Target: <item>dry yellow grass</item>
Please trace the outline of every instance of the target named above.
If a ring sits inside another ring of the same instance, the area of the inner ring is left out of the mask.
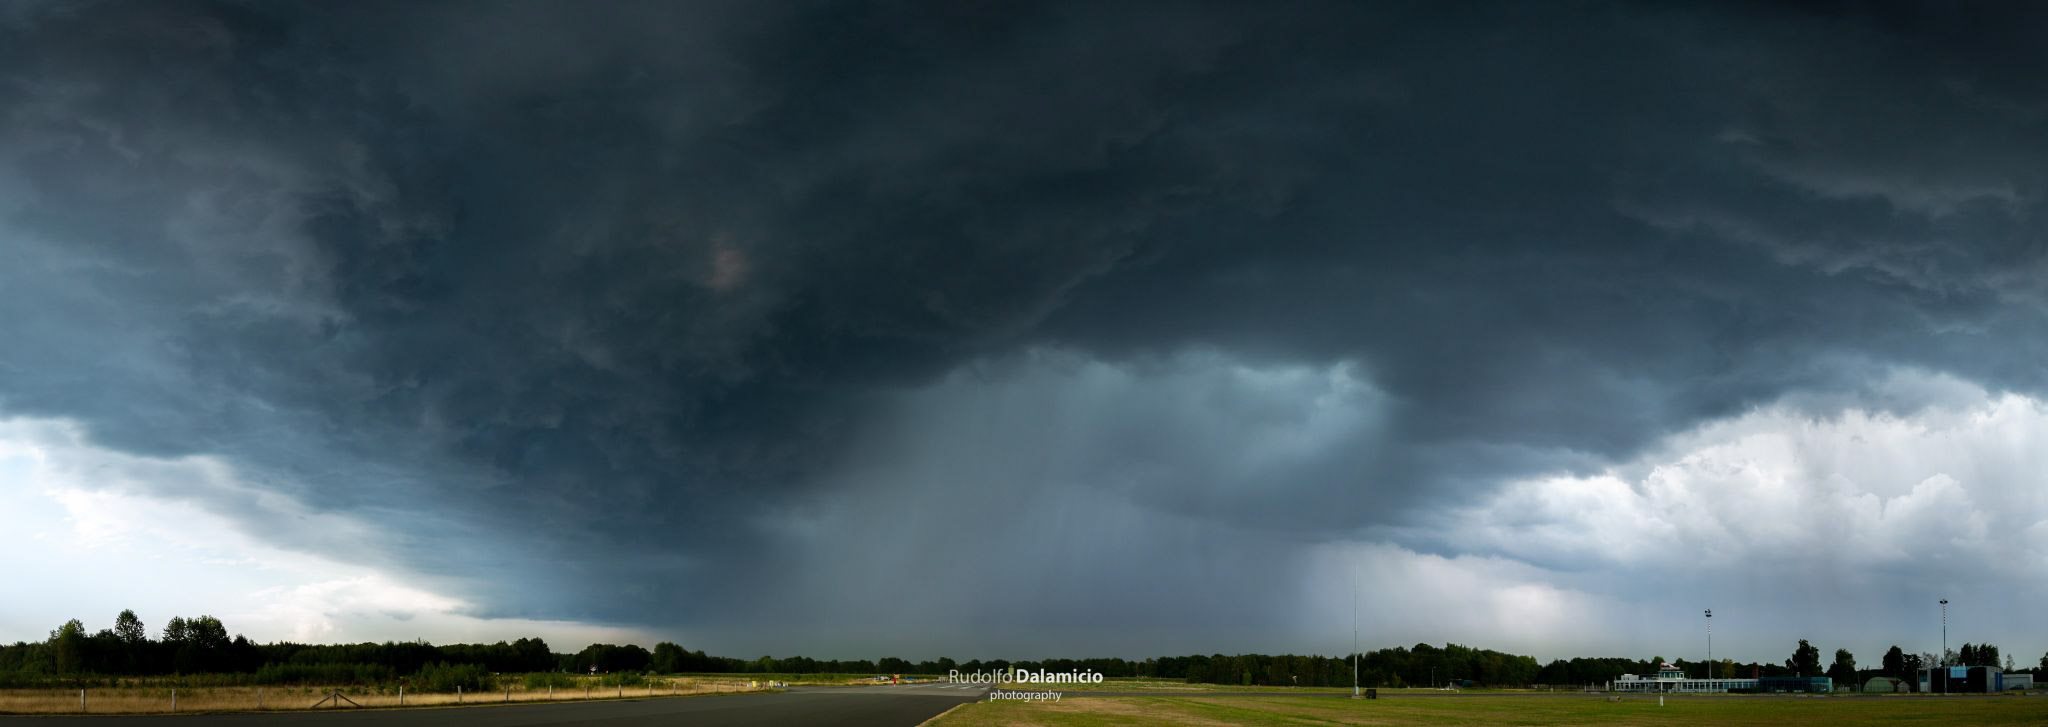
[[[306,710],[335,690],[331,687],[232,687],[173,688],[147,687],[87,688],[82,711],[79,690],[27,689],[0,689],[0,714],[128,714]],[[529,690],[521,686],[480,693],[405,693],[401,704],[398,690],[355,687],[338,688],[342,695],[364,708],[384,708],[478,704],[705,695],[764,690],[745,679],[674,679],[650,681],[646,686],[618,688],[592,684],[566,688]]]

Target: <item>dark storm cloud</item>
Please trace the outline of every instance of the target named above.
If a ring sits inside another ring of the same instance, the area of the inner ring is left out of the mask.
[[[1185,389],[1143,389],[1128,420],[1051,406],[989,440],[1031,442],[1034,428],[1077,426],[1094,434],[1051,471],[1082,492],[1123,492],[1145,512],[1311,541],[1428,522],[1432,509],[1522,475],[1584,471],[1625,459],[1661,436],[1801,390],[1857,394],[1873,370],[1916,365],[2022,391],[2041,390],[2042,239],[2043,75],[2000,59],[2029,58],[2042,21],[1855,4],[1823,11],[1720,8],[1335,6],[560,4],[319,6],[59,3],[16,7],[0,24],[0,192],[9,265],[0,275],[0,404],[10,413],[77,417],[108,445],[152,454],[220,454],[318,509],[380,513],[409,537],[376,555],[424,572],[480,576],[487,607],[509,614],[687,624],[729,620],[759,592],[802,602],[826,595],[810,569],[763,569],[748,559],[815,503],[918,468],[874,455],[945,421],[946,401],[980,401],[948,374],[986,362],[1027,389],[1044,349],[1160,374]],[[1182,452],[1227,453],[1285,411],[1347,387],[1374,416],[1324,448],[1234,472]],[[931,531],[914,549],[972,534],[926,523],[988,517],[983,500],[937,497],[867,518],[868,528]],[[1311,372],[1282,393],[1183,371],[1201,364]],[[1121,569],[1042,582],[1047,597],[1105,590]],[[1204,574],[1177,570],[1144,592],[1164,599]],[[1020,489],[1039,481],[1010,467],[980,486]],[[1172,426],[1190,416],[1248,420],[1247,428]],[[1203,392],[1213,409],[1175,410],[1175,392]],[[1199,529],[1173,532],[1161,547],[1203,541]],[[1135,514],[1099,529],[1160,527]],[[1086,472],[1136,474],[1090,484]]]

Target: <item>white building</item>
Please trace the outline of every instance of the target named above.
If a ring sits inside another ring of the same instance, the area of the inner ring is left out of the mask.
[[[1700,679],[1688,678],[1680,668],[1668,662],[1660,665],[1659,673],[1655,678],[1623,673],[1619,679],[1609,682],[1609,690],[1621,692],[1659,692],[1688,693],[1726,692],[1735,689],[1755,689],[1758,683],[1758,679]]]

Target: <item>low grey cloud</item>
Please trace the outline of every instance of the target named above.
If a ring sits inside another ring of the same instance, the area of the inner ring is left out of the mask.
[[[161,481],[155,494],[201,502],[278,546],[376,562],[455,588],[484,615],[634,625],[733,650],[1118,651],[1325,649],[1262,594],[1302,594],[1324,555],[1348,548],[1492,574],[1568,603],[1652,597],[1584,575],[1627,570],[1590,543],[1531,537],[1574,522],[1544,508],[1588,481],[1630,482],[1684,436],[1773,407],[1797,417],[1921,416],[1941,397],[2043,394],[2042,277],[2041,79],[2014,66],[2043,20],[1876,4],[1811,10],[1722,6],[1341,6],[758,4],[315,5],[41,3],[0,14],[0,229],[0,414],[75,420],[99,446],[151,457],[209,456],[309,511],[370,517],[392,536],[337,543],[211,489]],[[1922,537],[1956,536],[1968,522],[1913,520]],[[1037,636],[989,633],[987,619],[1037,627]],[[1825,491],[1832,471],[1816,466],[1799,480]]]

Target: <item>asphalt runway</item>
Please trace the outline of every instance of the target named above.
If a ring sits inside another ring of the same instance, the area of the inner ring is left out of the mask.
[[[152,716],[70,716],[0,717],[0,725],[28,724],[87,727],[256,727],[275,724],[297,727],[354,727],[360,725],[407,727],[501,727],[539,725],[585,725],[611,727],[650,725],[681,725],[716,727],[795,725],[822,725],[912,727],[958,704],[983,699],[986,687],[960,688],[956,685],[923,684],[917,685],[845,687],[797,687],[781,693],[613,700],[548,704],[520,704],[468,707]]]

